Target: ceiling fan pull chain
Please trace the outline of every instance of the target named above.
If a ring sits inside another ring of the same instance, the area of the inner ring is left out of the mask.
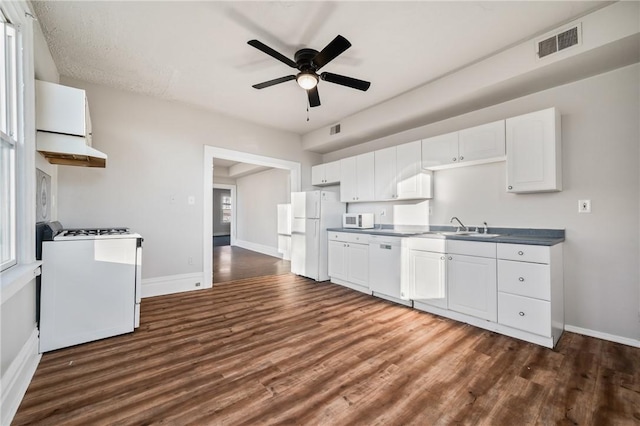
[[[306,106],[307,117],[306,121],[309,122],[309,103],[307,100],[307,108]]]

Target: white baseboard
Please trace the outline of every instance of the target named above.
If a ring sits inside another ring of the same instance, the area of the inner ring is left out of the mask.
[[[39,344],[38,333],[38,329],[34,328],[33,332],[16,357],[10,365],[1,379],[1,392],[2,396],[1,403],[2,408],[1,413],[0,424],[5,425],[9,425],[13,419],[25,394],[42,356],[38,351]]]
[[[282,258],[282,254],[278,252],[278,248],[240,240],[236,240],[235,245],[242,248],[260,253],[274,257]]]
[[[212,284],[211,280],[204,281],[202,272],[197,273],[183,274],[153,278],[143,279],[141,284],[142,298],[152,297],[156,296],[211,288]]]
[[[640,348],[640,340],[619,336],[601,332],[593,330],[565,324],[565,331],[571,332],[605,340],[626,345]]]

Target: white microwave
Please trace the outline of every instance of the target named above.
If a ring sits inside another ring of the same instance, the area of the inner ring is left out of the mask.
[[[343,228],[349,228],[368,229],[374,227],[374,213],[344,213],[343,216]]]

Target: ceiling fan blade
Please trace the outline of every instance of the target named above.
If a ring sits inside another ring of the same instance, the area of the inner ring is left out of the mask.
[[[347,39],[340,35],[338,35],[334,40],[330,42],[327,46],[314,57],[312,61],[315,65],[317,70],[318,70],[327,64],[338,56],[350,47],[351,47],[351,43]]]
[[[364,91],[368,90],[371,84],[370,82],[357,79],[341,75],[325,72],[324,72],[319,76],[322,80],[337,84]]]
[[[290,76],[286,76],[256,84],[252,86],[256,89],[261,89],[272,86],[278,84],[296,79],[296,76],[292,75],[288,75]]]
[[[292,60],[259,41],[254,39],[247,42],[250,45],[267,54],[280,61],[293,68],[297,68],[297,64]]]
[[[309,102],[310,107],[316,107],[321,105],[318,90],[316,85],[314,88],[307,90]]]

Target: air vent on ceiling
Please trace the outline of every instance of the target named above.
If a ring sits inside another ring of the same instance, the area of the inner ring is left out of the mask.
[[[545,36],[543,39],[539,39],[536,43],[536,52],[539,59],[564,50],[577,45],[581,44],[581,25],[579,22],[577,25],[558,31],[549,36]]]
[[[330,135],[334,135],[340,133],[341,129],[341,125],[340,124],[336,124],[330,128]]]

